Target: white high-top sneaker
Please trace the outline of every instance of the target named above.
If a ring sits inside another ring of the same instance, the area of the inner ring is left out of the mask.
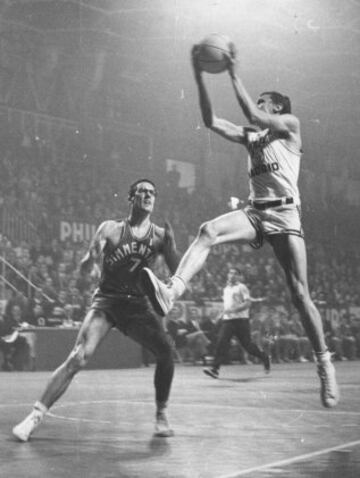
[[[324,407],[331,408],[337,405],[339,401],[339,392],[336,380],[336,376],[335,369],[331,361],[331,355],[329,351],[317,356],[317,367],[321,385],[321,400]]]
[[[170,288],[156,277],[154,273],[148,268],[143,268],[140,273],[141,281],[143,288],[145,292],[149,298],[155,310],[158,314],[162,316],[166,316],[173,306],[174,302],[171,295]]]
[[[13,428],[12,432],[15,437],[20,441],[24,442],[28,441],[30,437],[34,431],[39,425],[42,421],[47,410],[42,404],[35,404],[34,408],[28,416],[21,422]]]
[[[161,411],[156,413],[156,417],[155,428],[154,437],[170,437],[174,436],[174,431],[171,429],[167,419],[165,411]]]

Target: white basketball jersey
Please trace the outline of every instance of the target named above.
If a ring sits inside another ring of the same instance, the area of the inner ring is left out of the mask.
[[[300,167],[301,151],[289,148],[285,140],[274,138],[268,129],[257,132],[248,132],[246,144],[249,152],[248,161],[248,172],[250,180],[250,199],[255,200],[272,200],[276,198],[289,197],[293,197],[296,204],[300,202],[298,186],[297,185]]]

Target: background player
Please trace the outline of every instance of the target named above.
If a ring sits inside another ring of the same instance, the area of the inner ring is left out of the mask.
[[[321,386],[321,399],[324,406],[331,407],[337,404],[339,397],[334,368],[331,362],[331,357],[326,345],[321,318],[319,313],[310,297],[307,276],[307,257],[300,216],[300,198],[297,184],[300,166],[301,150],[302,145],[299,119],[291,113],[291,105],[288,97],[276,92],[263,92],[255,104],[235,71],[235,55],[234,48],[228,62],[228,69],[236,97],[244,114],[251,125],[246,127],[236,125],[214,114],[209,97],[198,62],[198,47],[194,46],[192,56],[195,78],[198,88],[201,112],[205,126],[228,140],[244,145],[248,151],[248,172],[250,180],[250,190],[249,205],[243,210],[234,211],[216,218],[201,225],[198,235],[186,252],[169,286],[165,286],[150,270],[146,269],[142,272],[143,283],[154,306],[162,314],[167,313],[176,299],[182,295],[189,281],[203,266],[212,246],[231,241],[238,241],[250,243],[255,247],[260,247],[264,239],[269,241],[279,262],[283,268],[293,301],[300,314],[302,322],[316,355]]]
[[[224,363],[232,337],[237,337],[240,343],[246,352],[260,359],[263,362],[266,373],[270,373],[270,357],[251,340],[250,317],[251,298],[249,288],[245,285],[243,274],[235,267],[230,267],[227,276],[227,283],[223,291],[223,306],[224,308],[217,340],[214,360],[211,368],[204,369],[204,373],[214,378],[218,378],[220,366]],[[254,300],[259,302],[259,299]]]
[[[163,255],[170,271],[174,272],[178,263],[178,255],[173,233],[170,225],[166,223],[164,229],[150,222],[157,192],[153,182],[142,178],[131,185],[129,192],[130,211],[128,218],[121,220],[109,220],[102,223],[96,233],[89,250],[80,264],[80,270],[83,274],[88,273],[98,264],[100,275],[99,285],[94,294],[91,306],[81,326],[74,348],[63,364],[56,369],[40,399],[35,404],[32,411],[21,423],[14,427],[13,433],[18,440],[27,441],[48,410],[65,392],[77,372],[84,367],[111,328],[115,327],[153,353],[156,358],[155,378],[156,417],[155,436],[173,436],[165,412],[167,406],[174,370],[171,342],[161,323],[162,319],[158,317],[147,298],[143,293],[139,284],[139,272],[143,266],[152,267],[157,257]]]

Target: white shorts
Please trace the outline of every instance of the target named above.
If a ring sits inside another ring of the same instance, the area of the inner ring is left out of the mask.
[[[262,245],[265,238],[271,242],[271,236],[279,234],[296,235],[304,238],[304,235],[301,220],[301,211],[300,206],[291,204],[292,205],[285,205],[274,208],[268,208],[264,210],[259,210],[252,206],[245,207],[244,211],[257,232],[257,239],[249,245],[255,248],[260,248]]]

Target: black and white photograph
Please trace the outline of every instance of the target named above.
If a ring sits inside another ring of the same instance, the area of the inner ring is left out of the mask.
[[[359,478],[360,466],[360,0],[0,0],[0,478]]]

